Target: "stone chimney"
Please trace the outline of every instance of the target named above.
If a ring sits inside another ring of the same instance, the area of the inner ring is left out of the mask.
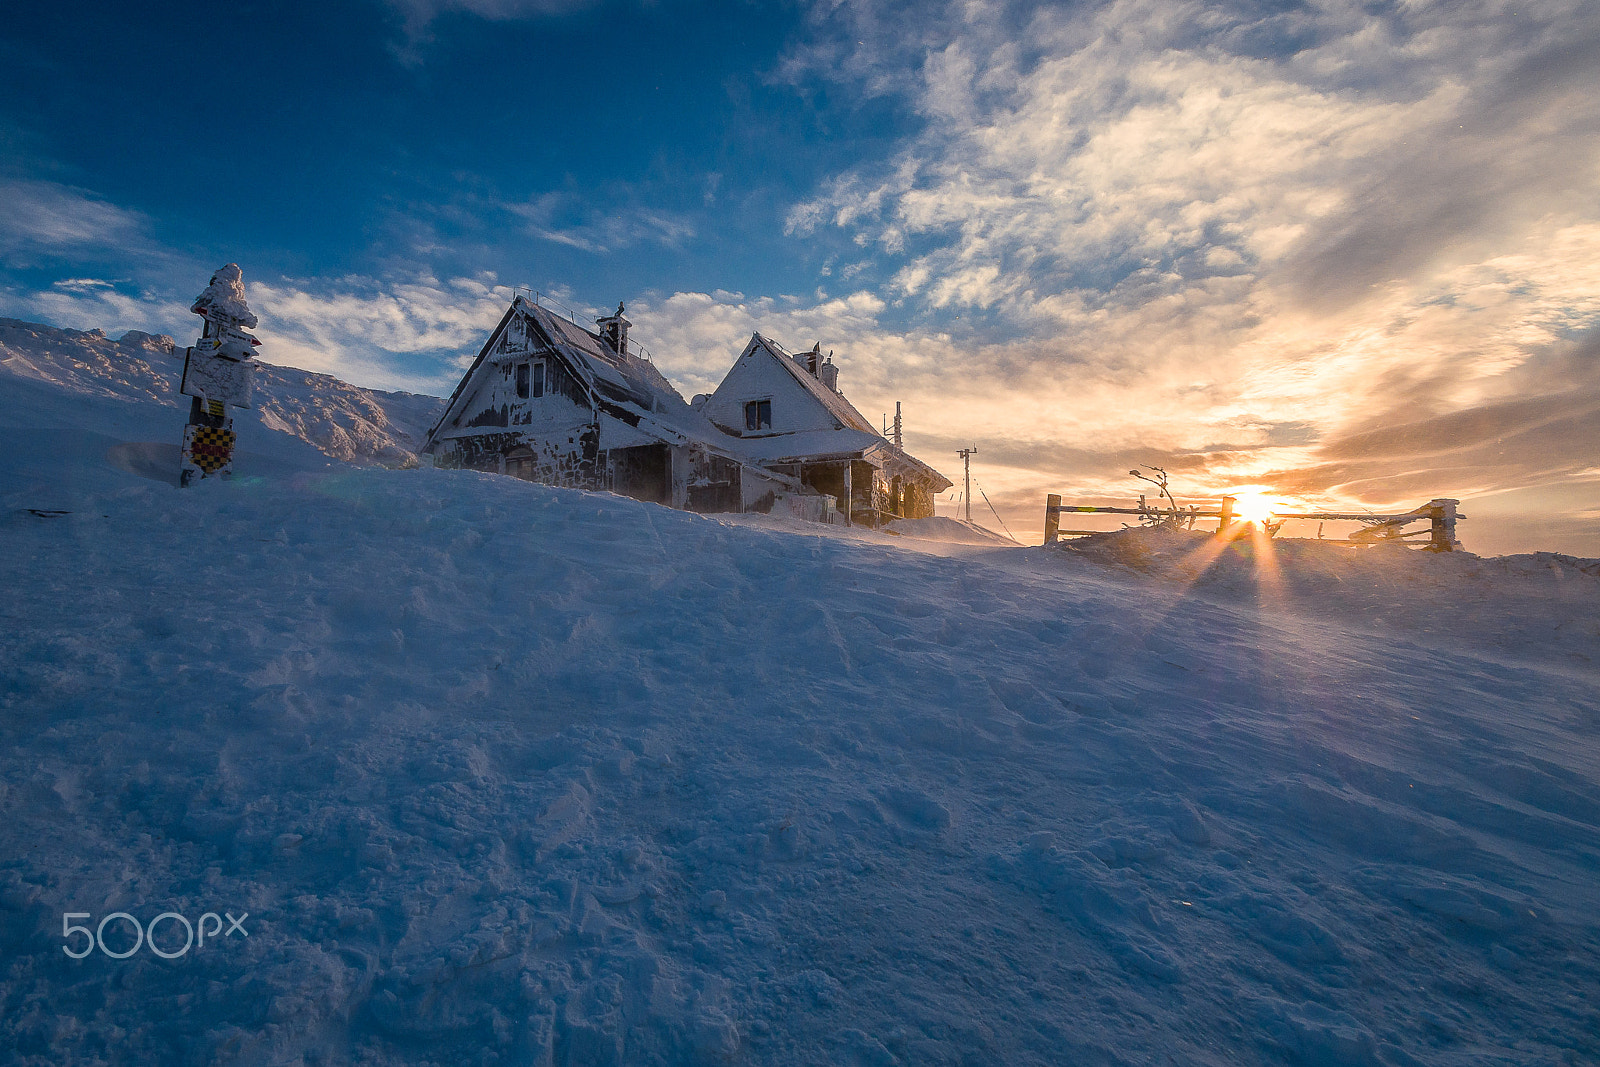
[[[620,301],[616,313],[612,316],[595,320],[600,328],[600,337],[616,352],[621,356],[627,356],[627,342],[628,330],[631,324],[624,316],[624,306]]]
[[[814,344],[813,349],[806,353],[805,359],[807,371],[814,377],[819,377],[819,367],[821,359],[820,346],[820,341]]]
[[[818,375],[824,385],[834,392],[838,393],[838,367],[831,362],[832,352],[830,351],[826,360],[818,368]]]

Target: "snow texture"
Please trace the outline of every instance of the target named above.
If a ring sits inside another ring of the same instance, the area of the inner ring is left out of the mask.
[[[48,336],[52,358],[7,349],[0,387],[0,537],[0,1045],[13,1063],[944,1064],[1574,1064],[1600,1061],[1599,579],[1594,561],[1388,553],[1241,544],[1194,574],[1196,542],[1137,531],[1086,551],[969,546],[756,517],[721,519],[471,472],[334,467],[300,440],[262,430],[238,478],[179,492],[136,475],[143,441],[171,435],[173,407],[96,398],[88,386],[103,369],[119,391],[155,388],[160,340]],[[63,955],[62,914],[248,912],[248,938],[215,939],[180,959]]]
[[[36,428],[81,426],[100,430],[134,416],[137,433],[177,444],[187,412],[187,400],[177,394],[183,368],[183,352],[170,337],[130,331],[114,342],[99,331],[82,332],[0,318],[0,388],[6,396],[7,425]],[[236,419],[241,448],[272,447],[281,433],[296,437],[335,460],[396,466],[416,464],[416,453],[444,402],[438,398],[400,392],[381,392],[358,388],[327,375],[253,362],[252,399],[254,420]],[[164,416],[147,410],[154,404],[170,409]]]
[[[219,269],[212,277],[206,290],[196,298],[191,310],[212,322],[254,330],[258,323],[257,317],[251,312],[247,304],[241,269],[235,264],[230,263]]]

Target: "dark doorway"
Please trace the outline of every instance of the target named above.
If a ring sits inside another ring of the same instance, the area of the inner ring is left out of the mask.
[[[644,501],[668,504],[671,500],[671,466],[668,445],[657,444],[610,450],[612,470],[612,489],[616,493]]]

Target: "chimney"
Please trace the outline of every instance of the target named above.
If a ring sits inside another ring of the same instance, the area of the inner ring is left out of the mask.
[[[892,440],[895,446],[903,448],[901,402],[896,402],[896,411],[893,423]]]
[[[615,315],[595,320],[600,328],[600,336],[609,346],[621,356],[627,356],[627,334],[631,324],[624,316],[624,306],[620,301]]]
[[[812,350],[806,354],[806,366],[809,373],[814,377],[819,377],[819,366],[821,359],[820,346],[820,342],[816,342]]]
[[[832,352],[830,351],[826,361],[818,369],[819,376],[824,385],[834,392],[838,393],[838,367],[831,362]]]

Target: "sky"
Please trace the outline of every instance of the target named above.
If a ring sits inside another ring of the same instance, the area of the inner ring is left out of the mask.
[[[362,386],[447,394],[520,285],[593,317],[625,301],[635,336],[686,396],[712,389],[755,329],[793,348],[834,350],[843,392],[873,420],[904,404],[908,448],[960,483],[959,447],[977,447],[973,475],[1014,534],[1036,539],[1049,491],[1073,501],[1126,504],[1143,488],[1127,471],[1159,464],[1182,504],[1251,488],[1302,507],[1392,511],[1444,496],[1463,500],[1465,546],[1484,553],[1543,549],[1600,557],[1600,92],[1600,6],[1589,2],[1241,2],[688,3],[675,0],[374,0],[295,4],[102,4],[21,1],[0,29],[0,315],[74,328],[194,334],[189,303],[221,263],[241,264],[267,361],[330,372]]]

